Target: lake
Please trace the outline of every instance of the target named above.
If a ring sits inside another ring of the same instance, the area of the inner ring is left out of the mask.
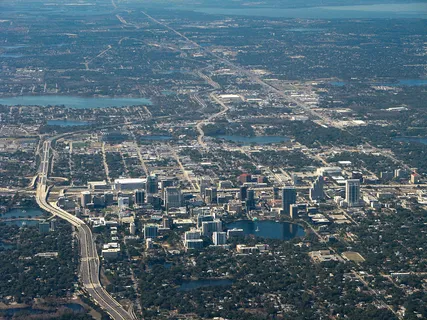
[[[206,287],[228,286],[232,285],[233,281],[229,279],[208,279],[206,280],[194,280],[183,282],[179,288],[177,289],[180,291],[189,291],[195,289]]]
[[[90,98],[70,96],[50,95],[44,96],[20,96],[16,97],[0,98],[0,104],[7,105],[17,105],[30,106],[34,105],[41,106],[61,106],[63,105],[70,108],[81,109],[90,109],[112,107],[120,107],[136,105],[150,105],[152,104],[151,100],[144,98],[119,98],[97,97]]]
[[[91,123],[86,121],[72,120],[48,120],[47,123],[47,125],[56,126],[66,127],[75,126],[82,126],[90,124]]]
[[[214,136],[214,138],[228,140],[226,141],[231,141],[236,143],[245,145],[256,144],[263,145],[273,143],[279,143],[286,142],[290,140],[290,138],[283,136],[263,136],[247,137],[235,135],[220,135],[218,136]]]
[[[427,145],[427,137],[400,137],[392,139],[396,141],[407,142],[412,142],[419,143]]]
[[[226,225],[227,229],[232,229],[234,228],[243,229],[245,235],[253,235],[257,237],[269,239],[289,240],[297,237],[301,237],[305,235],[304,228],[299,225],[291,223],[285,222],[279,222],[268,220],[257,221],[245,220],[240,220]]]
[[[15,218],[26,218],[30,217],[33,218],[38,217],[43,215],[43,213],[40,209],[36,208],[15,208],[5,213],[0,215],[0,218],[6,219]]]
[[[19,220],[11,221],[5,221],[4,223],[8,225],[15,225],[19,227],[26,226],[37,226],[39,222],[40,221],[34,220],[30,220],[26,219],[29,217],[32,218],[36,218],[41,216],[44,214],[43,213],[40,209],[36,208],[15,208],[1,215],[0,216],[0,221],[1,223],[2,219],[6,219],[19,218]]]
[[[170,140],[174,137],[171,136],[155,135],[148,135],[146,136],[140,136],[141,140],[145,140],[162,141]]]
[[[390,87],[409,86],[427,86],[427,79],[399,79],[401,80],[397,80],[397,82],[369,82],[365,84],[368,84],[374,86],[386,86]],[[350,82],[342,81],[333,81],[328,83],[332,85],[333,86],[342,87],[349,83]]]
[[[327,6],[300,8],[292,8],[288,9],[284,8],[225,8],[200,7],[186,8],[182,7],[176,8],[182,10],[190,10],[207,14],[222,15],[255,16],[262,17],[285,18],[320,19],[361,19],[365,18],[369,19],[378,18],[384,19],[397,18],[427,18],[427,3],[418,2],[416,3],[406,3],[398,4],[394,3],[386,4],[361,5],[343,6]]]
[[[15,218],[26,218],[30,217],[33,218],[38,217],[43,215],[43,211],[37,208],[17,208],[9,211],[5,213],[0,215],[0,218],[6,219]]]
[[[57,309],[47,310],[34,308],[32,307],[27,307],[23,308],[12,308],[4,309],[0,310],[0,315],[8,317],[10,317],[27,314],[35,315],[50,314],[54,313],[58,310]],[[83,313],[85,310],[83,306],[79,304],[75,303],[69,303],[61,306],[71,310],[74,313]]]

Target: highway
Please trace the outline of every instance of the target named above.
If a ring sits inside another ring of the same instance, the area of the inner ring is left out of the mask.
[[[229,109],[229,107],[224,104],[221,100],[217,98],[215,94],[211,93],[210,97],[222,107],[221,111],[218,112],[212,115],[206,119],[199,121],[196,126],[197,129],[199,134],[198,138],[198,142],[202,147],[206,148],[207,146],[205,142],[203,141],[204,135],[203,126],[216,118],[221,116],[225,114]]]
[[[39,178],[36,195],[36,199],[39,206],[44,210],[67,221],[77,229],[80,248],[80,255],[81,261],[80,265],[79,276],[85,290],[98,305],[115,320],[131,320],[136,319],[133,315],[129,314],[102,286],[99,279],[100,263],[93,237],[90,228],[86,225],[84,221],[58,207],[55,203],[50,203],[47,201],[50,187],[47,186],[47,181],[50,158],[51,141],[49,140],[44,142],[43,148],[42,159],[40,166]]]

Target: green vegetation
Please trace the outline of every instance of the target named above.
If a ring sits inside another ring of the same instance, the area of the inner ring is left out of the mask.
[[[38,297],[42,298],[49,297],[68,297],[73,291],[77,278],[76,274],[78,261],[77,251],[77,247],[72,238],[71,227],[67,222],[57,221],[57,226],[56,231],[47,233],[40,233],[36,227],[27,227],[20,230],[17,226],[0,223],[0,241],[7,241],[13,246],[9,249],[0,251],[0,296],[4,299],[8,296],[12,296],[14,301],[18,302],[31,303],[32,299]],[[51,258],[36,256],[36,254],[45,252],[58,252],[58,256]]]

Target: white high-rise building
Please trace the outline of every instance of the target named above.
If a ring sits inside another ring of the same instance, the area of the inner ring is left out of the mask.
[[[227,233],[225,232],[213,232],[212,239],[215,246],[223,245],[226,244],[227,238]]]
[[[351,207],[360,206],[361,203],[360,198],[360,180],[358,179],[350,179],[346,181],[346,196],[345,200],[346,200],[348,206]]]
[[[134,222],[131,222],[129,227],[129,231],[131,235],[135,235],[136,231],[136,226]]]
[[[203,239],[201,239],[201,231],[196,229],[192,229],[189,231],[185,232],[184,237],[184,245],[187,250],[190,249],[199,249],[203,248]]]

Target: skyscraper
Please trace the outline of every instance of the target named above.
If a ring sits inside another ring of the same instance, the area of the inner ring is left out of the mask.
[[[287,186],[282,189],[282,208],[284,213],[288,215],[290,214],[290,205],[296,203],[296,196],[297,196],[295,187]]]
[[[360,180],[358,179],[350,179],[346,181],[346,199],[345,199],[349,207],[359,206],[360,204]]]
[[[140,206],[141,205],[143,205],[145,201],[145,191],[143,190],[136,190],[135,193],[135,203]]]
[[[182,205],[182,198],[181,191],[179,188],[173,187],[167,187],[165,190],[164,200],[165,202],[166,210],[169,210],[170,208],[179,207]]]
[[[158,192],[158,180],[156,175],[151,175],[147,177],[146,185],[146,189],[147,193],[152,194],[154,194]]]
[[[129,227],[129,231],[131,235],[135,235],[136,231],[136,226],[134,222],[131,222]]]
[[[205,195],[205,190],[211,186],[211,179],[208,177],[201,177],[199,183],[200,189],[200,193],[203,198]]]
[[[240,189],[239,198],[241,201],[245,201],[247,197],[247,193],[248,187],[246,186],[241,186]]]
[[[80,197],[81,205],[81,206],[85,208],[88,204],[92,202],[92,196],[90,191],[86,191],[82,192]]]
[[[158,226],[156,225],[151,224],[148,224],[144,225],[144,235],[145,239],[150,238],[156,238],[158,233]]]
[[[246,205],[247,209],[250,210],[254,209],[255,207],[255,190],[251,189],[250,188],[247,192]]]
[[[206,188],[205,191],[205,201],[208,203],[217,203],[217,189],[216,187],[212,187],[210,188]]]
[[[318,178],[313,182],[312,186],[309,191],[309,194],[310,200],[315,201],[319,201],[324,199],[324,193],[323,189],[324,183],[323,176],[318,176]]]
[[[212,236],[213,232],[222,232],[222,221],[218,219],[215,220],[202,222],[202,234],[209,237]]]
[[[213,232],[212,239],[215,246],[222,245],[226,244],[227,238],[227,236],[226,232]]]
[[[202,214],[198,214],[197,219],[197,227],[200,228],[202,227],[202,223],[208,221],[213,221],[215,219],[214,216],[210,215],[211,214],[206,215]]]

